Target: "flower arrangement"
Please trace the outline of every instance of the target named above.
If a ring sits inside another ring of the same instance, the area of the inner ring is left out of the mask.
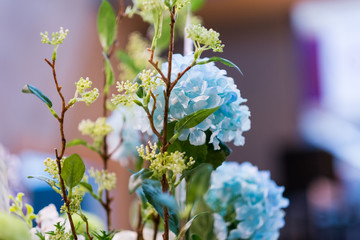
[[[81,78],[75,85],[74,98],[66,100],[56,73],[56,63],[59,47],[66,39],[69,31],[62,28],[50,36],[47,32],[41,34],[41,42],[53,46],[52,60],[45,59],[52,72],[54,84],[61,101],[61,112],[53,110],[52,101],[42,91],[29,84],[24,87],[23,92],[33,94],[44,102],[59,125],[60,147],[55,149],[55,159],[47,158],[44,162],[45,170],[51,177],[32,177],[46,182],[63,200],[60,216],[53,204],[35,214],[31,206],[22,202],[22,194],[12,197],[10,211],[14,214],[0,213],[0,222],[14,222],[13,226],[0,229],[0,235],[8,239],[48,239],[52,240],[69,239],[111,239],[115,240],[180,239],[193,240],[204,239],[278,239],[279,230],[284,224],[282,208],[288,207],[288,200],[282,197],[283,189],[270,180],[269,173],[260,171],[249,163],[238,164],[224,161],[231,151],[225,143],[232,142],[237,146],[244,145],[243,132],[250,130],[250,112],[233,79],[215,63],[219,63],[240,70],[235,64],[221,57],[202,58],[203,51],[222,52],[224,47],[216,31],[204,28],[192,14],[205,1],[197,0],[133,0],[133,5],[125,8],[121,0],[118,14],[107,0],[103,0],[98,11],[98,30],[100,43],[103,49],[104,75],[102,92],[93,87],[89,78]],[[116,231],[111,223],[112,208],[111,190],[115,189],[116,177],[107,166],[111,159],[120,161],[123,166],[129,166],[129,159],[133,160],[133,172],[129,180],[129,192],[138,195],[137,225],[135,231]],[[103,112],[95,121],[88,119],[81,121],[78,128],[81,133],[91,137],[91,143],[81,139],[68,140],[64,131],[65,114],[80,103],[91,104],[101,96]],[[131,35],[129,45],[123,50],[116,50],[116,37],[119,22],[125,17],[130,17],[135,14],[140,15],[150,26],[152,37],[150,42],[137,33]],[[96,152],[103,163],[103,169],[87,169],[79,154],[66,155],[67,148],[80,145]],[[82,211],[81,203],[85,194],[92,196],[106,212],[105,226],[90,214]],[[193,52],[188,50],[184,56],[174,52],[175,38],[185,27],[187,45],[194,46]],[[120,62],[121,75],[116,84],[117,94],[109,95],[116,79],[110,59],[115,55]],[[167,60],[159,58],[167,48]],[[89,177],[95,180],[95,186],[89,184]],[[19,229],[15,234],[8,233],[15,227]],[[22,221],[12,215],[17,215]]]

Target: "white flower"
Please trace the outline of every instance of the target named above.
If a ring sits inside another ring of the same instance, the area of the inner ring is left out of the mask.
[[[56,227],[54,225],[59,222],[62,224],[64,223],[65,219],[61,217],[59,217],[59,214],[55,206],[56,205],[51,204],[38,212],[36,221],[37,225],[36,227],[31,229],[30,231],[34,240],[36,240],[41,239],[34,234],[39,231],[43,234],[44,234],[47,240],[49,239],[49,235],[45,235],[46,231],[47,232],[54,231],[56,231]],[[66,221],[65,226],[65,228],[66,232],[70,231],[70,225],[68,221]]]

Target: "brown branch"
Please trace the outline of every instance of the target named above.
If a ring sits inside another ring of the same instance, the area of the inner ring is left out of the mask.
[[[67,209],[66,211],[69,221],[72,233],[74,240],[78,240],[73,220],[71,214],[69,213],[70,205],[70,201],[67,197],[67,195],[64,181],[61,175],[62,170],[61,165],[61,160],[65,154],[66,140],[64,132],[64,121],[65,113],[67,110],[64,97],[61,91],[61,86],[59,86],[57,79],[56,71],[55,66],[55,59],[54,61],[53,59],[51,64],[46,58],[45,60],[49,65],[52,69],[53,77],[56,87],[58,93],[61,99],[62,103],[62,108],[61,115],[58,119],[60,126],[60,130],[61,140],[62,144],[60,154],[58,153],[57,149],[55,149],[57,168],[58,166],[59,182],[62,193],[62,196]]]
[[[161,76],[161,79],[166,83],[164,84],[168,84],[169,80],[166,77],[162,71],[158,66],[158,61],[154,62],[153,60],[154,54],[154,50],[150,49],[147,50],[151,52],[151,54],[150,59],[148,61],[156,70]]]
[[[171,91],[171,81],[172,65],[172,61],[174,49],[174,37],[176,17],[176,9],[175,5],[170,13],[171,22],[170,23],[170,39],[169,43],[168,64],[168,75],[166,83],[166,90],[164,90],[164,99],[165,103],[164,110],[163,135],[161,140],[162,144],[161,153],[165,153],[167,149],[167,134],[168,118],[169,106],[169,102]],[[168,210],[166,206],[164,206],[163,209],[164,228],[163,239],[165,240],[169,240],[169,215]],[[167,179],[166,174],[163,174],[161,181],[162,188],[162,192],[168,192],[169,185]]]
[[[141,201],[138,201],[138,222],[136,230],[137,230],[137,240],[144,240],[143,234],[143,230],[145,223],[144,224],[142,220],[142,216],[141,211],[142,205]]]
[[[150,123],[150,126],[155,135],[157,136],[160,141],[162,138],[161,134],[158,132],[154,124],[153,117],[153,116],[149,111],[148,109],[144,109],[147,115],[148,119]]]
[[[121,139],[119,145],[119,146],[114,149],[111,153],[108,153],[107,135],[103,137],[102,152],[100,155],[103,161],[104,166],[104,170],[108,170],[108,162],[113,154],[118,148],[121,144]],[[110,230],[112,225],[111,222],[111,208],[110,204],[112,200],[110,196],[110,192],[107,190],[105,190],[105,202],[101,199],[101,204],[104,208],[106,212],[107,218],[107,226],[108,230]],[[125,15],[125,10],[123,2],[123,0],[119,0],[119,11],[116,18],[117,25],[118,25]],[[107,53],[106,54],[108,59],[110,59],[114,52],[119,41],[115,40],[111,45]],[[104,93],[103,100],[103,112],[102,116],[107,118],[107,114],[108,114],[106,105],[108,98],[108,93]],[[105,68],[103,69],[104,77],[104,89],[106,85],[106,75]],[[106,60],[104,58],[104,65]]]
[[[168,210],[166,206],[163,206],[163,210],[164,228],[163,239],[165,240],[169,240],[169,214]],[[168,182],[165,174],[163,174],[161,181],[162,188],[162,192],[167,192],[168,190]]]
[[[153,240],[156,240],[159,226],[160,220],[160,216],[156,213],[152,215],[152,219],[154,228]]]
[[[176,8],[175,5],[170,13],[171,22],[170,23],[170,40],[169,45],[168,62],[168,76],[167,76],[169,84],[171,81],[172,65],[172,61],[174,49],[174,45],[175,21],[176,21],[175,14],[176,14],[175,11]]]
[[[119,10],[118,14],[116,18],[117,23],[118,23],[126,16],[125,12],[125,8],[124,5],[123,0],[121,0],[117,1],[119,2]]]
[[[85,220],[86,228],[86,233],[89,239],[90,240],[92,240],[94,238],[90,235],[89,230],[89,224],[87,219]]]

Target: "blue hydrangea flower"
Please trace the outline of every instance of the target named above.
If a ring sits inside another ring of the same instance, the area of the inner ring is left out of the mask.
[[[219,239],[234,240],[242,239],[261,240],[278,239],[279,233],[279,229],[284,226],[284,212],[282,208],[288,207],[289,201],[282,196],[284,188],[277,186],[275,182],[270,179],[270,175],[268,171],[260,171],[254,166],[247,162],[240,164],[233,162],[225,162],[213,172],[211,176],[211,185],[208,192],[205,197],[205,201],[214,211],[214,232]],[[228,226],[237,226],[230,229]]]
[[[226,76],[226,71],[220,69],[213,63],[201,65],[196,65],[183,76],[172,91],[170,98],[169,117],[169,121],[178,120],[201,109],[219,107],[221,108],[196,127],[182,131],[179,139],[183,141],[189,137],[190,143],[194,145],[201,145],[205,143],[206,139],[205,131],[210,130],[211,132],[210,143],[213,143],[215,149],[219,149],[219,140],[226,142],[234,141],[234,145],[243,145],[244,141],[243,132],[250,129],[249,110],[247,106],[241,104],[247,101],[241,97],[240,92],[231,77]],[[192,63],[193,59],[193,54],[185,56],[178,54],[173,55],[172,77],[172,81],[176,79],[177,75]],[[155,126],[160,131],[162,130],[163,122],[164,103],[163,88],[161,87],[154,93],[158,95],[156,109],[154,117]],[[162,64],[162,70],[167,76],[168,67],[168,63]],[[143,127],[142,131],[149,131],[149,125],[145,128]],[[145,115],[143,114],[138,118],[144,120]],[[201,61],[206,59],[198,59]]]
[[[133,123],[136,116],[135,112],[133,111],[132,107],[128,107],[122,106],[112,112],[111,116],[107,119],[107,123],[111,125],[114,131],[109,134],[107,138],[107,142],[109,146],[109,152],[115,151],[112,157],[114,160],[118,160],[122,166],[129,166],[129,160],[136,160],[138,155],[136,147],[141,144],[141,135],[139,131],[133,127]],[[119,144],[121,140],[121,146]]]

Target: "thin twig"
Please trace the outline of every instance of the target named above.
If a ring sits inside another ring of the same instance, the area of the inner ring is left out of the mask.
[[[147,50],[151,52],[151,54],[150,59],[148,61],[156,70],[161,76],[161,78],[165,83],[166,85],[169,82],[167,78],[162,71],[158,66],[158,61],[154,62],[153,59],[154,54],[154,50],[150,49]]]
[[[92,240],[94,238],[90,235],[89,230],[89,224],[87,219],[85,220],[86,228],[86,233],[89,239],[90,240]]]
[[[159,226],[160,220],[160,216],[156,213],[155,212],[152,216],[152,218],[154,229],[153,240],[156,240]]]
[[[61,91],[61,86],[59,86],[57,79],[55,64],[55,60],[52,60],[52,63],[46,59],[45,60],[49,65],[52,69],[53,77],[56,87],[58,93],[61,99],[62,103],[62,107],[61,116],[57,118],[59,122],[60,126],[60,130],[61,140],[62,144],[60,154],[59,154],[57,149],[55,149],[57,168],[58,166],[59,182],[62,193],[62,196],[67,209],[66,213],[68,217],[72,233],[74,240],[78,240],[73,220],[71,214],[69,213],[70,205],[70,201],[67,197],[67,195],[64,181],[61,175],[62,170],[61,165],[61,161],[65,153],[66,141],[65,135],[64,132],[64,121],[65,113],[68,109],[65,104],[65,100],[63,95]]]
[[[102,201],[102,205],[104,208],[106,212],[107,220],[107,228],[110,232],[112,226],[111,217],[111,208],[110,204],[112,200],[110,196],[110,192],[109,191],[105,189],[105,202]],[[108,162],[113,153],[115,152],[118,147],[115,148],[114,151],[109,154],[108,152],[107,135],[105,135],[103,139],[102,149],[102,153],[100,155],[103,161],[104,166],[104,170],[108,170]],[[125,10],[124,5],[122,0],[119,0],[119,11],[116,18],[117,25],[120,23],[121,19],[125,16],[124,11]],[[116,46],[118,42],[116,39],[111,45],[107,53],[106,54],[108,59],[110,59],[114,52],[116,48]],[[106,118],[107,116],[107,109],[106,104],[108,100],[108,93],[104,93],[103,100],[103,112],[102,116]],[[104,77],[104,89],[106,85],[106,75],[105,68],[103,69]],[[106,60],[104,58],[104,65]],[[120,139],[120,143],[121,145],[121,141]]]

